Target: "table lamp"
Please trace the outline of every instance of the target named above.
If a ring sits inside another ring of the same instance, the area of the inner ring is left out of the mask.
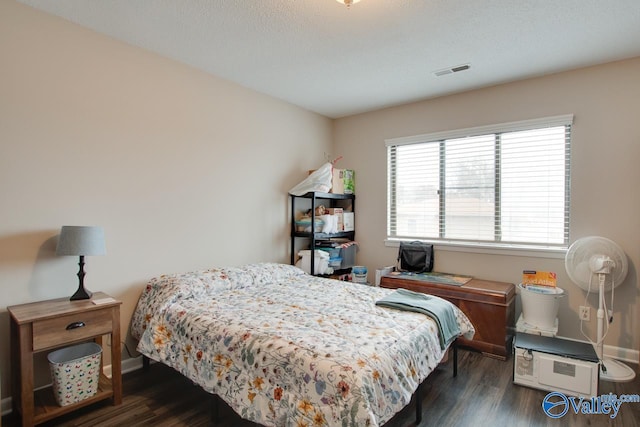
[[[76,300],[89,299],[92,293],[84,288],[84,256],[105,255],[106,251],[105,247],[104,232],[102,227],[90,226],[62,226],[56,249],[56,254],[64,256],[79,256],[79,271],[77,275],[79,279],[79,286],[77,291],[71,296],[70,300]]]

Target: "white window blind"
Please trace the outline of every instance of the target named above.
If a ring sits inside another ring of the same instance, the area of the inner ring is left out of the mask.
[[[567,115],[548,118],[509,123],[387,140],[388,182],[388,195],[387,235],[389,239],[442,241],[491,244],[498,246],[516,245],[542,247],[564,247],[568,246],[570,186],[570,141],[573,116]]]

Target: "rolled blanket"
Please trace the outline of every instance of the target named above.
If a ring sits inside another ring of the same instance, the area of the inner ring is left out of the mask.
[[[415,292],[400,288],[379,300],[375,304],[379,306],[421,313],[431,317],[436,322],[439,332],[439,336],[441,349],[444,349],[462,333],[458,324],[454,307],[450,302],[439,297]]]

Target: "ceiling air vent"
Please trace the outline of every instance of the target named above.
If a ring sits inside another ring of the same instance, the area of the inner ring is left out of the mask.
[[[464,64],[460,65],[449,68],[438,70],[433,72],[435,76],[441,76],[467,70],[470,68],[470,64]]]

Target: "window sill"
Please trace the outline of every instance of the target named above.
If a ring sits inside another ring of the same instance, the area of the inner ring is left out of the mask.
[[[461,252],[510,256],[541,258],[564,259],[567,249],[565,248],[541,247],[519,245],[511,245],[507,244],[499,245],[493,245],[478,243],[461,242],[425,241],[433,244],[435,249],[441,251]],[[398,247],[402,240],[396,239],[385,239],[385,246],[390,247]]]

